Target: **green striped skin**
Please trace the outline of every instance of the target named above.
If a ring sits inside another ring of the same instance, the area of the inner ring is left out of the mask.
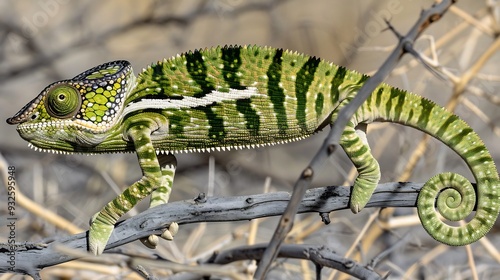
[[[129,63],[125,61],[112,62],[95,67],[70,80],[58,82],[48,86],[42,93],[7,121],[12,124],[19,124],[17,129],[21,136],[37,149],[62,153],[75,153],[136,152],[144,176],[131,186],[94,216],[89,235],[89,249],[96,254],[102,253],[117,220],[141,199],[152,193],[151,207],[167,202],[172,185],[175,168],[175,158],[169,154],[237,148],[251,148],[303,139],[335,121],[339,111],[357,92],[367,77],[319,59],[277,49],[253,46],[238,47],[221,47],[190,52],[150,65],[135,78]],[[351,210],[356,213],[362,210],[370,198],[380,178],[379,165],[371,154],[364,132],[367,122],[386,121],[411,126],[435,137],[457,152],[470,167],[478,185],[476,191],[461,175],[446,173],[437,175],[427,182],[419,195],[418,210],[424,228],[438,241],[452,245],[470,244],[485,235],[496,220],[499,210],[499,179],[493,160],[481,140],[465,122],[432,102],[382,83],[357,112],[343,133],[340,143],[359,172],[353,188],[350,204]],[[474,218],[462,227],[449,226],[441,221],[434,207],[436,198],[441,191],[437,205],[444,216],[452,220],[462,219],[470,214],[477,199],[477,210]],[[463,208],[454,208],[461,198]]]

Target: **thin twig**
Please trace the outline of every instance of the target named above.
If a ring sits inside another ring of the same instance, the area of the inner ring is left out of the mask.
[[[319,265],[336,269],[355,277],[359,279],[382,279],[382,277],[370,269],[350,259],[341,256],[333,252],[326,247],[318,245],[290,244],[286,244],[281,247],[278,256],[285,258],[294,258],[311,260],[314,263]],[[260,259],[267,245],[268,244],[259,244],[261,245],[238,247],[218,254],[212,263],[225,264],[239,260],[252,259]]]

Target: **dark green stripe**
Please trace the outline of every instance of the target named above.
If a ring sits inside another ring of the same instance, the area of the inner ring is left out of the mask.
[[[215,89],[214,85],[207,80],[208,76],[207,75],[207,68],[205,63],[199,50],[195,50],[194,52],[190,52],[185,54],[186,59],[187,63],[186,66],[187,70],[191,77],[201,88],[201,92],[194,94],[194,97],[202,98],[207,94],[211,92]]]
[[[151,72],[151,77],[152,81],[156,82],[157,86],[160,90],[159,92],[155,91],[151,91],[146,95],[156,95],[161,94],[162,96],[165,92],[165,89],[170,88],[170,84],[163,71],[164,65],[163,63],[159,63],[151,66],[152,74]]]
[[[434,212],[427,212],[428,214],[421,218],[425,218],[425,220],[430,220],[434,218],[435,214]],[[427,204],[428,207],[431,208],[429,207],[434,207],[434,205]],[[434,198],[433,196],[432,198]]]
[[[252,136],[258,136],[260,127],[260,119],[258,115],[256,110],[251,107],[251,100],[249,99],[241,99],[236,101],[236,108],[239,112],[243,114],[245,119],[245,124],[247,129]]]
[[[210,105],[203,107],[199,107],[200,110],[204,112],[208,121],[208,123],[210,127],[208,131],[208,135],[209,139],[219,142],[216,144],[222,144],[226,134],[224,128],[223,121],[222,117],[221,117],[212,111],[212,107],[217,106],[215,105]],[[214,146],[209,144],[211,144],[212,143],[207,143],[208,145],[206,146]]]
[[[443,225],[442,223],[438,223],[435,227],[435,231],[437,232],[441,232],[441,230],[443,226]],[[435,217],[433,216],[435,215],[431,216],[431,217]],[[448,234],[449,236],[449,233]]]
[[[370,110],[371,107],[372,109],[372,103],[374,94],[371,94],[367,99],[365,102],[365,104],[363,106],[368,109],[365,110]]]
[[[493,214],[495,215],[497,214],[497,210],[493,207],[484,206],[480,208],[489,214]],[[483,194],[491,200],[497,200],[498,198],[498,196],[490,194]],[[477,203],[476,206],[477,208]]]
[[[389,111],[387,115],[388,117],[391,107],[393,107],[392,102],[393,98],[397,98],[397,102],[394,106],[394,113],[395,111],[394,119],[395,121],[399,121],[401,119],[401,115],[405,101],[405,94],[398,89],[396,88],[391,88],[391,97],[387,107],[389,107],[388,109]],[[390,101],[390,106],[389,104]]]
[[[483,155],[485,156],[478,157],[476,158],[475,156],[473,160],[469,158],[466,160],[469,165],[474,166],[479,166],[484,165],[488,163],[492,164],[491,163],[491,157],[488,155]]]
[[[344,81],[347,71],[347,69],[343,67],[339,66],[331,82],[331,94],[332,104],[337,104],[339,100],[340,95],[339,88],[340,86]]]
[[[450,114],[448,117],[448,119],[444,122],[436,133],[436,137],[443,139],[444,134],[449,133],[448,129],[451,124],[458,120],[458,117]]]
[[[466,225],[467,231],[465,232],[470,233],[477,231],[476,230],[476,229],[472,227],[472,223],[471,225],[470,223]],[[450,233],[448,236],[452,236]],[[450,232],[451,234],[451,230],[450,228]]]
[[[488,220],[484,217],[481,217],[481,215],[476,215],[474,218],[478,220],[480,223],[481,224],[483,225],[488,224]],[[494,212],[490,212],[490,214],[495,214],[496,216],[496,213]]]
[[[463,230],[458,230],[458,236],[457,236],[459,240],[463,240],[465,231]]]
[[[406,121],[408,122],[412,120],[413,118],[414,112],[413,108],[411,108],[407,115],[407,119]]]
[[[315,105],[316,116],[317,118],[321,116],[323,111],[324,103],[324,96],[321,92],[317,94]]]
[[[181,110],[175,110],[173,115],[169,116],[168,119],[169,127],[169,131],[168,131],[170,135],[175,135],[176,138],[184,138],[184,125],[188,123],[190,119],[190,115],[185,112]]]
[[[268,78],[268,94],[271,102],[272,102],[274,110],[276,114],[277,121],[279,132],[282,135],[286,134],[286,130],[288,129],[288,120],[284,106],[285,96],[283,89],[278,86],[281,80],[282,68],[282,59],[283,49],[277,49],[268,70],[266,74]]]
[[[486,150],[484,146],[478,146],[476,147],[467,149],[467,151],[461,155],[463,156],[470,159],[476,157],[481,151],[485,151]],[[489,156],[485,156],[488,158],[489,158]]]
[[[319,64],[320,60],[314,57],[310,57],[306,63],[302,66],[297,75],[295,86],[296,96],[297,102],[296,117],[299,125],[303,131],[307,131],[306,118],[306,113],[307,93],[314,79],[314,75]]]
[[[123,206],[126,205],[121,199],[117,198],[112,201],[115,210],[111,211],[110,212],[119,216],[120,216],[124,213],[129,211],[131,209],[130,208]],[[130,194],[130,191],[127,192],[128,189],[123,192],[124,199],[130,203],[130,205],[134,205],[137,204],[138,200],[134,196]],[[116,213],[116,210],[120,211],[120,213]],[[115,220],[118,218],[114,218]]]
[[[362,74],[361,75],[361,76],[358,82],[356,83],[359,85],[364,84],[364,83],[369,77],[368,75]]]
[[[434,103],[426,99],[421,99],[420,102],[420,106],[422,109],[420,113],[419,117],[417,121],[417,126],[421,128],[427,128],[432,109],[436,106]]]
[[[356,133],[355,130],[351,129],[348,129],[344,130],[344,131],[342,135],[344,136],[342,137],[348,139],[353,137],[350,136]],[[352,122],[348,123],[352,125]]]
[[[351,140],[342,140],[341,145],[342,143],[342,145],[345,149],[346,150],[351,149],[353,145],[357,144],[358,139],[353,139]],[[343,134],[346,135],[348,134]]]
[[[156,163],[152,162],[153,165],[148,165],[142,164],[141,166],[141,170],[146,174],[148,174],[158,172],[160,171],[160,169],[159,167],[154,165]],[[141,158],[150,158],[148,157],[144,157],[144,156]]]
[[[453,135],[447,144],[448,145],[452,147],[454,147],[458,145],[467,135],[473,132],[474,131],[470,128],[465,128],[457,134]]]
[[[359,149],[354,150],[349,150],[348,152],[349,156],[351,159],[361,157],[359,156],[363,156],[364,159],[365,154],[369,153],[368,152],[368,148],[366,145],[362,145]],[[354,142],[356,143],[350,143],[347,145],[351,145],[356,144],[360,141],[359,139]]]
[[[241,60],[241,53],[240,55],[241,47],[225,47],[221,49],[222,53],[223,67],[222,71],[223,77],[226,82],[229,86],[229,87],[233,89],[237,89],[241,90],[247,88],[241,85],[240,80],[236,73],[239,69],[242,63]]]
[[[383,88],[379,88],[377,92],[374,94],[376,94],[376,98],[375,103],[376,108],[379,108],[380,111],[380,108],[382,100]]]
[[[385,105],[385,118],[389,118],[391,109],[392,107],[392,101],[394,100],[392,100],[394,96],[393,97],[393,92],[391,89],[389,99],[387,101]],[[381,109],[380,111],[382,112]]]

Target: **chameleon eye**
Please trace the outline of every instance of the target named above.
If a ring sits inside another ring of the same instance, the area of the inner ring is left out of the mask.
[[[61,85],[54,88],[47,94],[47,98],[45,104],[46,109],[48,114],[53,117],[62,118],[67,118],[71,117],[79,110],[81,103],[81,97],[78,91],[74,88],[70,86],[66,85]]]

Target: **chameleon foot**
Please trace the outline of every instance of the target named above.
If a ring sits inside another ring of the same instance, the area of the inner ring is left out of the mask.
[[[89,232],[89,251],[95,255],[99,255],[102,254],[111,235],[114,228],[114,225],[105,224],[94,218],[93,217],[91,224]]]
[[[178,232],[179,226],[177,223],[173,222],[174,223],[171,223],[168,229],[163,232],[160,236],[161,238],[166,240],[168,241],[172,241],[177,232]],[[146,238],[144,238],[140,239],[141,243],[147,247],[151,249],[155,249],[159,243],[159,237],[155,235],[151,235]]]
[[[369,182],[368,183],[358,177],[357,181],[356,181],[351,194],[351,199],[349,203],[351,211],[355,214],[359,213],[360,211],[364,209],[368,202],[375,188],[376,184]],[[362,181],[363,185],[357,183]]]

